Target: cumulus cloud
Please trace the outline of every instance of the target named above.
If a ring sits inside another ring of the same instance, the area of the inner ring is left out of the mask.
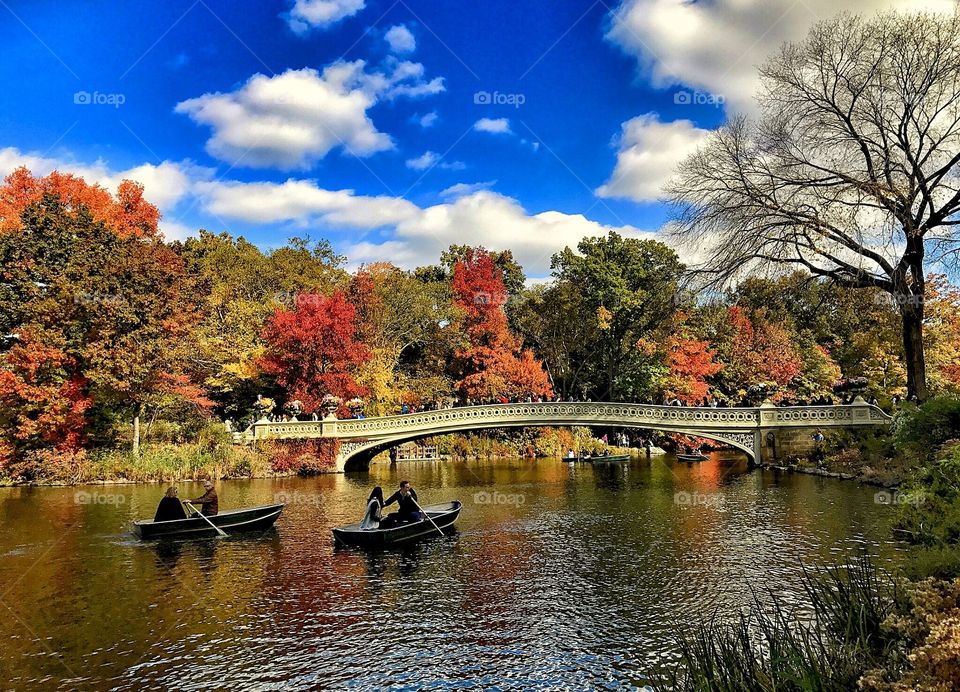
[[[325,29],[330,27],[342,20],[358,13],[366,6],[364,0],[295,0],[294,5],[286,16],[287,21],[291,29],[298,34],[303,34],[314,28]]]
[[[363,157],[394,147],[391,137],[377,129],[366,112],[380,100],[437,94],[444,90],[443,78],[425,79],[423,64],[393,61],[388,69],[368,72],[364,60],[352,62],[339,61],[328,66],[321,73],[313,69],[290,70],[272,77],[256,74],[237,90],[226,93],[210,93],[178,103],[175,111],[187,115],[195,122],[212,128],[213,132],[205,147],[210,155],[238,166],[289,169],[307,169],[337,146],[347,153]]]
[[[384,37],[393,53],[412,53],[416,48],[416,39],[410,30],[405,25],[396,25],[387,30]]]
[[[445,189],[439,193],[441,198],[446,199],[453,199],[464,196],[470,195],[478,191],[491,189],[496,184],[496,180],[473,183],[457,183]]]
[[[221,217],[256,223],[326,224],[358,231],[356,241],[344,249],[353,262],[368,262],[388,258],[399,266],[412,267],[430,261],[452,243],[480,244],[493,249],[510,249],[531,275],[538,276],[548,274],[550,256],[565,246],[574,246],[585,236],[603,235],[612,228],[579,215],[550,211],[530,215],[516,200],[485,189],[451,188],[448,201],[423,208],[401,198],[357,195],[353,190],[324,190],[313,181],[292,179],[282,183],[202,182],[196,186],[206,210]],[[630,225],[614,229],[630,237],[653,237]],[[386,240],[379,231],[393,231]]]
[[[608,38],[637,58],[657,86],[664,87],[685,84],[722,98],[736,110],[749,112],[757,85],[757,67],[785,41],[801,39],[813,24],[845,10],[855,13],[869,14],[886,9],[952,12],[956,6],[954,0],[804,0],[716,0],[712,2],[691,2],[687,0],[625,0],[612,14]]]
[[[439,118],[438,114],[435,110],[422,116],[417,115],[413,117],[415,122],[425,129],[429,128],[436,124]]]
[[[473,129],[480,132],[484,132],[496,134],[508,134],[512,133],[509,120],[508,118],[498,118],[494,119],[488,118],[482,118],[474,122]]]
[[[432,151],[426,151],[423,155],[406,161],[406,166],[411,169],[420,171],[435,167],[442,168],[448,170],[464,170],[465,164],[459,161],[443,161],[442,156]]]
[[[663,186],[673,174],[677,163],[696,150],[710,131],[696,127],[690,120],[678,120],[667,123],[660,122],[655,114],[648,114],[623,122],[621,135],[616,140],[618,150],[616,166],[609,180],[595,191],[599,196],[625,198],[640,202],[656,201],[661,195]]]

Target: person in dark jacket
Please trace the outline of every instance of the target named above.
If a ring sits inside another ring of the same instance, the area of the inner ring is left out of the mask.
[[[417,504],[418,500],[416,492],[410,485],[409,481],[404,480],[400,482],[399,490],[389,497],[384,503],[384,507],[389,506],[395,502],[399,503],[398,511],[390,514],[381,522],[381,528],[384,528],[384,522],[388,527],[403,522],[420,521],[421,515]]]
[[[218,497],[212,482],[206,479],[203,483],[205,491],[204,495],[199,498],[189,501],[192,503],[201,503],[201,513],[205,516],[216,516],[218,513]]]
[[[171,486],[166,491],[158,506],[157,511],[155,515],[154,522],[159,522],[170,521],[187,518],[186,513],[181,502],[178,497],[178,491],[176,487]]]

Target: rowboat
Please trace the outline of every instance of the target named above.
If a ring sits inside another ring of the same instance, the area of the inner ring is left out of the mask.
[[[584,459],[587,461],[594,464],[611,463],[629,463],[631,458],[629,454],[625,454],[621,455],[602,455],[594,456]]]
[[[134,521],[134,533],[143,540],[163,538],[205,537],[218,535],[206,519],[228,534],[249,531],[264,530],[270,528],[281,514],[285,504],[276,504],[222,512],[212,517],[191,517],[169,521],[158,522],[150,521]]]
[[[364,548],[382,548],[409,545],[429,536],[437,534],[437,528],[443,530],[452,526],[457,519],[462,508],[462,503],[456,500],[451,502],[426,506],[422,508],[433,522],[425,518],[415,522],[405,523],[387,529],[360,529],[360,522],[332,529],[337,545]]]
[[[704,461],[708,459],[707,455],[699,454],[677,454],[677,458],[679,461],[690,462],[695,462]]]

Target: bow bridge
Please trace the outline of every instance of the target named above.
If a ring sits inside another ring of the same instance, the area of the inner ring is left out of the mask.
[[[850,405],[779,407],[768,401],[757,407],[717,408],[598,402],[556,402],[501,404],[463,407],[390,416],[342,420],[331,417],[318,421],[271,422],[265,419],[255,422],[245,432],[235,435],[238,442],[254,443],[263,440],[315,439],[319,438],[338,439],[340,443],[336,471],[364,470],[376,455],[400,443],[436,435],[508,427],[593,426],[626,427],[678,433],[710,439],[740,449],[755,461],[773,461],[787,454],[801,454],[813,448],[813,432],[817,429],[888,424],[892,419],[879,409],[858,398]]]

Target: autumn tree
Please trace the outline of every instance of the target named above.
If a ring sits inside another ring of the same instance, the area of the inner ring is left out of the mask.
[[[667,337],[665,344],[665,362],[668,375],[660,382],[661,394],[668,399],[676,398],[689,405],[699,405],[711,389],[709,379],[723,369],[723,364],[716,361],[716,353],[707,341],[694,338],[687,328]]]
[[[684,161],[668,191],[677,208],[676,233],[707,255],[699,268],[720,283],[748,272],[794,266],[851,288],[878,289],[893,296],[899,313],[909,393],[925,400],[928,394],[923,335],[926,267],[956,252],[960,186],[956,172],[960,151],[960,15],[884,13],[868,20],[848,13],[815,25],[803,42],[787,44],[760,69],[762,87],[758,95],[759,117],[754,123],[741,116],[714,132],[700,150]]]
[[[422,357],[429,357],[428,342],[438,347],[443,343],[442,325],[453,320],[447,285],[437,282],[425,282],[389,263],[381,262],[362,267],[351,279],[348,290],[350,301],[357,310],[358,337],[370,348],[371,357],[361,370],[358,381],[368,389],[368,411],[377,414],[392,413],[400,402],[416,403],[450,394],[449,384],[438,383],[438,387],[421,387],[415,369],[408,367]],[[439,358],[432,363],[432,378],[438,377],[446,363],[446,357]]]
[[[268,319],[262,335],[267,347],[259,362],[265,371],[275,376],[290,400],[300,400],[307,412],[318,411],[323,395],[330,394],[345,399],[363,395],[364,391],[357,381],[357,373],[370,357],[370,350],[357,339],[356,310],[342,291],[336,291],[330,296],[306,293],[297,295],[291,308],[277,308]]]
[[[24,451],[51,447],[59,451],[71,451],[80,448],[85,440],[86,414],[93,401],[87,392],[88,383],[78,371],[75,361],[60,348],[50,343],[52,336],[21,330],[13,340],[13,345],[0,356],[0,472],[10,463],[22,457]]]
[[[8,175],[0,192],[0,232],[12,232],[22,229],[21,215],[30,205],[37,203],[46,195],[56,197],[66,210],[75,211],[82,207],[97,221],[102,222],[121,237],[155,237],[158,232],[157,226],[160,216],[158,209],[143,198],[143,185],[126,179],[120,183],[115,196],[100,185],[88,183],[79,177],[55,171],[42,178],[36,178],[25,167],[19,167]]]
[[[499,397],[509,398],[530,395],[550,396],[552,389],[541,364],[529,350],[522,349],[520,342],[509,330],[505,313],[506,291],[502,272],[495,266],[492,256],[481,248],[468,250],[454,268],[451,286],[454,304],[463,313],[460,325],[465,343],[456,353],[453,367],[457,377],[457,387],[466,398],[484,400]]]
[[[16,335],[29,334],[63,355],[57,358],[66,380],[83,384],[84,394],[94,401],[88,413],[101,427],[93,433],[110,437],[110,426],[118,414],[134,424],[134,448],[136,452],[139,417],[147,410],[172,397],[202,407],[208,403],[201,390],[188,381],[184,368],[185,338],[194,320],[192,307],[184,292],[183,262],[155,235],[116,231],[105,223],[94,219],[84,203],[68,206],[52,193],[45,192],[40,200],[25,207],[17,224],[0,235],[0,263],[4,267],[0,287],[0,333]],[[71,199],[84,198],[76,186],[70,188]],[[3,356],[9,358],[17,351],[13,348]]]

